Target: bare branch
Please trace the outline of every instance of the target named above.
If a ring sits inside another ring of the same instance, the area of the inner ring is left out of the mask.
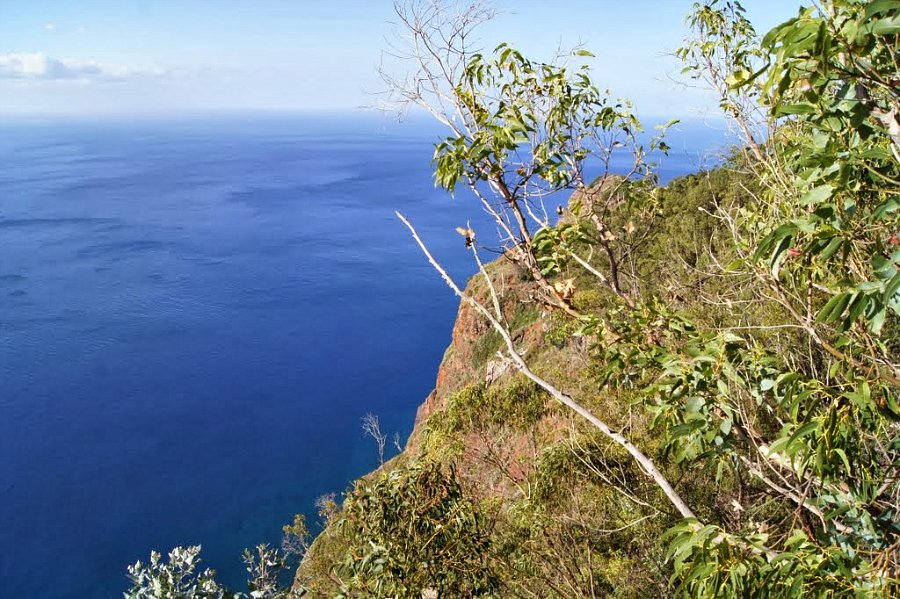
[[[430,263],[457,296],[487,319],[504,341],[512,361],[520,372],[544,389],[555,399],[584,419],[603,434],[628,452],[638,464],[645,474],[653,480],[680,514],[687,518],[695,518],[694,514],[685,501],[655,465],[652,460],[620,433],[612,430],[610,426],[574,400],[571,396],[563,392],[531,370],[517,349],[508,331],[500,321],[495,318],[487,308],[470,296],[465,294],[443,267],[437,262],[412,225],[401,213],[395,213],[408,229]]]
[[[378,454],[380,467],[383,467],[385,462],[384,458],[387,435],[381,431],[379,420],[376,415],[369,413],[362,418],[362,428],[365,435],[371,437],[376,443]]]

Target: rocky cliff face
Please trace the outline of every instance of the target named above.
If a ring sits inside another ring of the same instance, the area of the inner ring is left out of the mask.
[[[392,573],[410,565],[429,571],[455,565],[391,545],[392,539],[408,540],[407,528],[432,523],[437,531],[462,521],[474,523],[465,534],[481,535],[490,553],[491,566],[503,580],[504,596],[611,596],[632,598],[670,595],[667,583],[672,573],[659,538],[673,522],[664,499],[626,452],[550,399],[549,395],[523,376],[503,356],[504,342],[487,321],[468,305],[461,303],[448,347],[436,375],[435,387],[418,410],[415,425],[403,453],[361,480],[347,493],[344,507],[333,504],[325,530],[316,540],[298,572],[297,582],[312,590],[311,596],[332,596],[356,574],[375,546],[386,564],[397,555],[401,564]],[[629,437],[662,464],[665,457],[649,411],[638,407],[643,400],[634,381],[603,385],[604,360],[589,350],[594,340],[583,336],[583,321],[546,310],[535,299],[538,289],[509,261],[501,257],[486,267],[508,329],[531,369]],[[665,295],[673,277],[688,287],[697,275],[689,267],[671,263],[672,253],[684,254],[691,245],[690,235],[673,234],[670,228],[704,230],[706,213],[697,208],[712,194],[698,183],[696,197],[682,192],[632,265],[649,290],[677,307],[697,308]],[[565,263],[551,279],[570,288],[572,305],[583,314],[603,314],[617,306],[616,298],[592,274]],[[424,467],[437,469],[462,490],[449,511],[465,506],[466,517],[454,517],[447,523],[402,511],[425,497],[429,510],[449,497],[443,490],[412,488],[403,477]],[[687,471],[669,463],[670,475],[693,500],[722,510],[729,496],[706,470]],[[472,277],[465,292],[489,307],[492,303],[483,274]],[[583,207],[610,199],[600,193],[574,196],[572,202]],[[564,211],[561,221],[571,223],[577,210]],[[365,531],[352,520],[367,514]],[[688,239],[683,247],[672,247],[678,239]],[[367,571],[368,581],[380,576]],[[629,220],[616,225],[624,231]]]
[[[467,304],[461,302],[448,347],[437,372],[435,387],[418,409],[414,429],[402,453],[363,480],[426,459],[452,466],[467,494],[476,501],[495,500],[504,501],[521,495],[521,488],[533,470],[537,453],[559,436],[568,421],[549,401],[549,397],[517,373],[512,365],[499,354],[504,342],[488,322]],[[573,353],[585,349],[571,346],[557,347],[545,340],[554,322],[533,299],[536,289],[533,283],[522,277],[515,265],[501,257],[487,267],[498,296],[505,319],[519,348],[538,369],[569,362]],[[334,533],[334,518],[314,543],[296,578],[307,584],[328,575],[329,562],[341,555],[341,541]],[[483,275],[477,275],[469,283],[465,291],[486,305],[492,304]]]
[[[437,374],[435,388],[427,397],[417,412],[414,430],[409,443],[409,449],[414,449],[422,427],[430,415],[446,406],[447,399],[454,393],[468,385],[481,381],[491,382],[496,380],[509,370],[508,366],[496,358],[496,350],[500,350],[500,339],[493,331],[491,325],[468,304],[461,301],[452,332],[451,344],[446,350]],[[495,283],[507,321],[512,322],[525,307],[529,306],[536,311],[530,300],[534,285],[521,279],[514,265],[501,259],[487,266]],[[490,304],[487,286],[479,275],[471,280],[465,291],[480,301]],[[521,336],[525,331],[513,331]]]
[[[465,409],[464,391],[476,388],[503,390],[519,375],[510,361],[503,357],[505,345],[490,323],[466,302],[460,302],[449,345],[439,366],[434,387],[417,410],[413,429],[403,452],[385,465],[384,470],[425,457],[433,457],[441,442],[429,437],[429,429],[441,428],[434,422],[444,419],[448,411],[455,412]],[[538,285],[508,258],[502,256],[486,265],[485,271],[490,278],[509,330],[521,353],[537,373],[559,383],[570,383],[567,387],[576,398],[584,388],[583,374],[588,362],[588,339],[572,339],[570,330],[554,339],[553,331],[565,326],[535,299],[540,295]],[[529,427],[505,427],[502,436],[506,451],[503,460],[491,455],[492,466],[485,467],[485,451],[492,451],[483,432],[463,431],[454,448],[452,462],[473,490],[484,496],[510,493],[509,484],[485,484],[489,479],[497,480],[496,470],[510,469],[516,479],[526,477],[539,444],[550,444],[571,421],[552,405],[548,397],[540,397],[547,407]],[[616,183],[619,178],[610,178],[588,193],[576,192],[562,213],[561,222],[573,222],[573,206],[588,207],[605,193],[605,187]],[[486,306],[493,304],[484,274],[479,273],[470,278],[464,292]],[[587,289],[576,291],[574,299],[577,303],[580,296],[597,292]],[[509,479],[510,471],[503,474]]]
[[[434,431],[447,429],[443,422],[471,409],[481,413],[464,415],[470,419],[504,419],[505,415],[496,410],[516,409],[515,405],[503,405],[503,399],[496,405],[483,405],[465,395],[473,389],[484,390],[489,393],[503,393],[519,377],[512,363],[501,354],[505,347],[501,338],[487,321],[466,303],[461,302],[453,330],[451,342],[438,369],[435,387],[418,409],[415,425],[402,459],[417,459],[426,454],[441,453],[443,441]],[[499,421],[488,427],[462,426],[453,448],[454,465],[471,490],[482,496],[508,496],[527,475],[540,441],[546,443],[563,424],[559,414],[542,395],[540,414],[529,427],[503,427]],[[555,347],[545,339],[552,326],[551,320],[534,299],[537,289],[534,283],[522,277],[514,264],[501,258],[487,267],[499,298],[504,317],[520,350],[538,367],[569,360],[573,352],[585,349],[571,346]],[[485,305],[492,304],[484,277],[479,274],[471,280],[466,291]],[[491,428],[503,428],[503,450],[498,452],[496,431]]]

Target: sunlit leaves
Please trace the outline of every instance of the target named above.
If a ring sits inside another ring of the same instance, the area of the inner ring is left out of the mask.
[[[743,117],[746,97],[758,98],[772,119],[763,150],[753,156],[764,187],[758,205],[738,209],[737,247],[753,253],[749,260],[733,260],[726,271],[751,273],[783,306],[816,350],[775,356],[748,335],[743,342],[728,344],[717,335],[689,335],[679,343],[660,343],[657,349],[618,354],[632,358],[650,353],[660,372],[650,404],[665,435],[666,449],[677,461],[713,464],[729,457],[743,465],[761,464],[755,475],[777,496],[821,519],[811,525],[815,535],[780,529],[788,538],[717,532],[687,521],[675,529],[670,547],[679,582],[691,597],[884,593],[892,583],[872,573],[892,558],[880,553],[900,538],[894,499],[896,474],[897,396],[896,335],[900,285],[900,255],[897,240],[900,185],[900,96],[897,92],[899,2],[834,0],[805,9],[758,41],[739,4],[720,0],[697,6],[688,20],[697,36],[680,51],[687,72],[718,87],[726,113]],[[753,420],[767,413],[768,430]]]
[[[198,546],[176,547],[168,555],[164,561],[161,554],[155,551],[151,553],[150,560],[146,563],[139,561],[128,567],[128,574],[133,586],[124,596],[128,599],[158,599],[162,598],[181,599],[230,599],[240,597],[229,593],[215,580],[215,573],[209,569],[199,570],[201,560],[199,556],[202,547]]]
[[[450,191],[460,182],[494,181],[502,179],[509,189],[526,191],[529,185],[537,186],[542,194],[583,183],[581,165],[588,157],[599,156],[604,162],[615,147],[637,149],[636,136],[643,128],[626,102],[613,100],[592,83],[587,66],[570,67],[530,61],[508,44],[500,44],[489,58],[479,54],[472,56],[461,79],[453,90],[454,102],[461,112],[457,115],[465,125],[465,133],[450,136],[435,147],[435,180],[438,185]],[[574,53],[575,58],[591,58],[591,52],[579,50]]]
[[[349,494],[336,527],[348,542],[342,563],[336,564],[335,573],[342,583],[341,597],[420,597],[430,588],[437,596],[467,597],[494,596],[500,582],[490,565],[488,551],[490,542],[483,519],[475,505],[465,497],[454,471],[446,470],[435,464],[425,462],[376,475],[373,480],[361,480]]]

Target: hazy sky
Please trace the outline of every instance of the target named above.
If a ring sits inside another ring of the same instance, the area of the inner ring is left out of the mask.
[[[92,114],[161,113],[224,109],[279,110],[342,109],[374,103],[371,93],[380,89],[375,70],[393,19],[392,0],[0,0],[0,114],[45,113]],[[583,43],[598,56],[594,64],[597,83],[633,100],[640,114],[681,116],[710,109],[714,104],[700,93],[681,90],[669,80],[681,69],[670,55],[686,33],[683,20],[692,0],[496,0],[504,14],[482,32],[487,47],[506,40],[536,58],[548,57],[556,47]],[[795,14],[800,0],[744,0],[753,21],[761,31]]]

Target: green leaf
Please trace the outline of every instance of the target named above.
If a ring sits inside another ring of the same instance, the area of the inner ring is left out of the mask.
[[[882,148],[873,148],[865,151],[860,155],[862,158],[872,160],[887,161],[892,159],[891,153]]]
[[[776,112],[777,116],[802,115],[809,115],[817,113],[817,109],[814,105],[806,103],[801,104],[797,104],[781,105],[777,107]]]
[[[833,237],[829,242],[823,250],[819,255],[821,260],[826,261],[830,259],[838,250],[842,245],[844,240],[840,237]]]
[[[892,278],[897,271],[897,268],[894,263],[894,260],[875,254],[872,259],[873,269],[876,275],[881,279],[887,279]]]
[[[882,306],[869,320],[869,327],[872,332],[877,335],[881,333],[883,326],[886,320],[887,310]]]
[[[854,294],[854,297],[849,306],[849,313],[842,325],[843,330],[849,330],[850,328],[859,316],[866,308],[868,304],[868,297],[861,293]]]
[[[816,321],[822,323],[828,323],[837,320],[843,313],[850,301],[852,293],[844,292],[833,296],[818,313]]]
[[[735,259],[730,262],[725,266],[724,270],[729,273],[738,272],[744,265],[744,261],[741,259]]]
[[[876,35],[880,35],[884,36],[897,34],[900,33],[900,15],[876,20],[872,23],[871,31]]]
[[[900,10],[900,0],[874,0],[867,5],[865,12],[865,18],[868,19],[876,15],[891,11],[896,11]]]
[[[885,304],[890,304],[900,290],[900,273],[898,271],[888,283],[884,291],[883,300]]]
[[[733,422],[731,418],[727,418],[722,420],[720,424],[720,430],[722,434],[727,436],[730,432],[732,427]]]
[[[795,223],[785,223],[778,227],[769,235],[761,241],[754,255],[754,260],[759,260],[763,255],[767,253],[777,244],[787,237],[792,236],[798,232],[799,228]]]
[[[873,219],[880,219],[887,214],[892,213],[900,209],[900,200],[896,195],[890,197],[875,210],[873,214]]]
[[[819,430],[820,426],[820,422],[816,421],[812,421],[803,425],[796,430],[787,441],[786,446],[789,447],[794,444],[797,440],[810,435]]]
[[[830,198],[835,188],[831,185],[826,184],[814,188],[803,195],[800,199],[801,204],[808,206],[814,204],[819,204]]]

